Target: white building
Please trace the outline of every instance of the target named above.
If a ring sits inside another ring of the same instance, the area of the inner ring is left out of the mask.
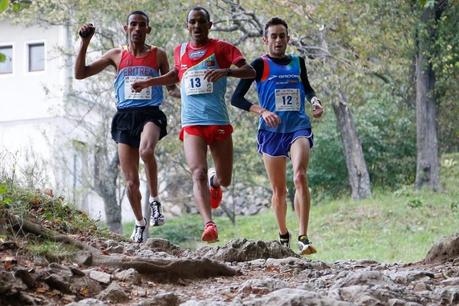
[[[41,156],[48,160],[51,155],[49,140],[53,139],[56,126],[62,123],[60,106],[66,96],[63,88],[67,87],[71,70],[66,67],[65,58],[57,55],[56,47],[65,45],[67,35],[64,27],[54,27],[46,28],[13,26],[4,21],[0,21],[0,52],[6,56],[6,61],[0,63],[0,86],[1,90],[0,115],[0,152],[3,152],[3,163],[7,165],[14,165],[23,169],[34,165]],[[56,182],[56,178],[53,173],[47,173],[52,182]]]
[[[63,118],[64,104],[75,83],[73,76],[73,56],[65,56],[63,50],[75,50],[75,39],[64,26],[52,26],[46,27],[13,25],[0,20],[0,53],[6,55],[6,61],[0,63],[0,170],[11,174],[13,170],[19,180],[32,183],[40,187],[52,187],[56,193],[64,193],[66,199],[74,200],[78,206],[88,211],[91,216],[104,219],[103,202],[98,195],[90,191],[78,192],[79,183],[74,170],[83,171],[81,160],[84,156],[72,149],[74,143],[85,143],[85,133]],[[66,167],[62,167],[55,159],[55,150],[64,150],[70,162]],[[128,203],[123,203],[123,222],[132,219],[133,215]]]

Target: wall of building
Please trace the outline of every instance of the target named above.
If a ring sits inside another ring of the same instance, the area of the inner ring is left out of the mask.
[[[0,21],[0,46],[9,45],[13,45],[13,72],[10,74],[0,74],[0,82],[2,90],[2,102],[0,105],[0,122],[7,121],[42,118],[58,115],[59,110],[57,107],[62,100],[63,96],[63,89],[65,78],[65,60],[58,48],[64,45],[65,39],[65,28],[60,26],[55,26],[47,28],[30,26],[26,28],[19,26],[9,24],[5,21]],[[44,42],[45,52],[45,71],[28,72],[28,45],[32,43],[39,43]]]
[[[82,173],[78,160],[79,156],[72,149],[71,143],[76,140],[84,142],[86,136],[84,131],[80,129],[63,117],[63,105],[66,98],[66,92],[72,85],[73,69],[61,51],[66,46],[73,49],[75,43],[74,39],[63,26],[42,27],[38,26],[27,26],[26,28],[0,20],[0,46],[13,45],[12,74],[0,74],[0,171],[16,171],[17,176],[22,175],[22,181],[29,181],[35,183],[37,187],[54,188],[56,194],[62,194],[70,201],[75,201],[94,218],[105,219],[102,199],[94,192],[82,189],[81,183],[75,176],[73,170]],[[44,71],[28,72],[28,45],[32,43],[45,43],[45,64]],[[133,215],[129,203],[125,200],[123,204],[122,215],[123,221],[133,220]],[[55,150],[65,150],[65,155],[69,157],[67,167],[63,167],[61,162],[55,160]],[[77,86],[87,86],[92,80],[73,82]]]

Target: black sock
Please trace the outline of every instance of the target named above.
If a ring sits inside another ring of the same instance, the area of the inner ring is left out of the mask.
[[[279,232],[279,237],[282,239],[289,239],[289,233],[288,230],[286,234],[280,234]]]
[[[300,241],[301,241],[304,237],[307,241],[308,239],[306,235],[301,235],[299,236],[298,237],[299,242]]]

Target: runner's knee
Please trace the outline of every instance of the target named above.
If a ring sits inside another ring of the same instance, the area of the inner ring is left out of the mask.
[[[139,190],[140,184],[139,180],[137,179],[126,179],[126,186],[129,191],[134,191]]]
[[[307,188],[307,176],[305,171],[301,170],[294,174],[294,184],[296,189],[302,189]]]
[[[154,158],[154,149],[152,148],[142,148],[144,149],[140,149],[139,152],[141,158],[144,162],[147,161],[151,160],[151,158]]]
[[[279,199],[285,199],[287,195],[287,190],[285,186],[281,187],[274,187],[273,190],[273,197]]]
[[[207,171],[206,169],[202,167],[197,167],[199,168],[192,169],[192,176],[193,182],[206,181],[207,181]]]

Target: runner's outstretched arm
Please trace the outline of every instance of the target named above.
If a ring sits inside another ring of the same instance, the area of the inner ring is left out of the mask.
[[[167,74],[170,70],[170,69],[167,56],[164,50],[158,47],[157,56],[159,64],[159,69],[161,73],[161,75],[163,75]],[[180,98],[180,91],[175,84],[171,84],[173,85],[168,85],[166,86],[169,96],[175,97],[176,98]]]
[[[86,31],[91,28],[94,29],[88,36],[84,37],[80,35],[81,41],[80,45],[75,62],[74,73],[76,79],[80,80],[89,77],[98,73],[110,65],[114,66],[116,68],[115,58],[119,53],[119,49],[112,49],[107,52],[101,57],[90,64],[86,66],[86,54],[90,41],[94,34],[95,29],[91,24],[84,24],[80,29],[80,33]]]
[[[255,79],[256,75],[256,72],[254,68],[250,65],[244,60],[239,61],[236,65],[237,68],[227,68],[227,76],[229,76],[242,79]]]
[[[204,78],[210,82],[214,82],[223,77],[233,77],[241,79],[255,79],[256,73],[253,67],[247,63],[245,59],[241,59],[241,60],[237,62],[235,68],[217,69],[208,70]]]
[[[172,69],[167,73],[158,77],[147,79],[149,80],[134,82],[132,85],[132,89],[137,92],[139,92],[143,89],[151,86],[168,85],[172,85],[178,82],[179,81],[178,76],[178,72],[176,69]]]

